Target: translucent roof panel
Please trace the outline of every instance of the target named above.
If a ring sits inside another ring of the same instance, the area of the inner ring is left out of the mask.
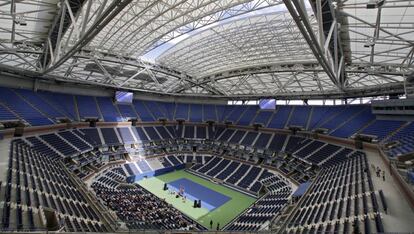
[[[41,69],[37,65],[39,54],[41,54],[47,41],[49,31],[54,21],[58,11],[58,0],[48,0],[44,1],[0,1],[0,44],[2,52],[0,56],[1,65],[6,65],[15,68],[20,68],[24,70],[37,70]]]
[[[224,71],[249,67],[276,64],[289,64],[314,62],[315,58],[310,49],[289,13],[285,12],[278,12],[280,13],[266,14],[237,20],[224,24],[220,24],[199,33],[184,40],[160,56],[158,62],[163,65],[171,67],[180,71],[184,71],[194,77],[202,77],[217,73]],[[312,18],[313,23],[317,22]]]
[[[348,25],[341,25],[349,31],[349,40],[343,41],[350,44],[352,55],[352,63],[359,63],[382,64],[402,64],[409,53],[412,49],[413,45],[414,31],[414,6],[412,1],[396,1],[390,0],[385,2],[383,6],[373,9],[367,9],[366,5],[368,1],[360,0],[349,0],[344,3],[343,8],[343,16],[347,17]]]
[[[46,41],[48,33],[57,11],[57,4],[58,0],[50,0],[46,1],[1,1],[0,4],[0,40],[6,44],[16,43],[18,44],[22,43],[39,45]]]
[[[280,97],[333,95],[344,96],[367,95],[366,89],[373,95],[404,92],[404,76],[414,70],[414,1],[388,0],[353,0],[339,1],[321,0],[321,15],[317,8],[318,1],[254,0],[161,0],[151,1],[129,0],[118,1],[94,0],[61,1],[55,0],[15,0],[11,1],[0,1],[0,69],[3,73],[20,74],[24,76],[103,86],[179,96],[244,97],[276,96]],[[151,61],[144,60],[148,54],[154,55]],[[366,7],[372,3],[372,9]]]
[[[254,74],[242,76],[238,76],[225,79],[219,79],[211,83],[211,85],[222,92],[226,95],[242,95],[255,96],[259,95],[270,96],[282,95],[284,94],[289,95],[311,93],[322,93],[329,91],[336,90],[336,86],[332,84],[327,75],[310,72],[285,72],[277,74],[273,73]]]
[[[188,1],[176,0],[142,1],[134,0],[131,3],[112,19],[110,23],[85,47],[89,50],[96,50],[102,52],[136,57],[141,56],[149,50],[178,36],[206,25],[237,15],[268,7],[273,5],[280,4],[282,0],[273,1],[265,0],[222,0],[218,1],[214,0],[194,0]],[[78,28],[82,28],[86,19],[87,22],[85,26],[87,29],[94,23],[100,12],[104,11],[109,5],[110,1],[94,0],[89,8],[84,6],[76,24]],[[77,35],[69,32],[65,34],[65,40],[72,42]]]

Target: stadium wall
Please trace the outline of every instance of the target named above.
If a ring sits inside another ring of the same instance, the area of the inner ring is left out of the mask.
[[[4,87],[13,88],[33,90],[39,90],[76,95],[95,96],[100,96],[113,97],[116,89],[109,87],[108,88],[95,86],[87,84],[66,83],[62,84],[62,82],[29,78],[24,78],[20,76],[11,76],[2,74],[0,81],[0,86]],[[206,104],[227,105],[227,99],[214,97],[183,97],[169,95],[165,95],[134,91],[134,99],[168,102],[202,104]]]
[[[378,152],[385,165],[388,167],[390,175],[391,175],[393,179],[396,183],[399,188],[404,195],[411,206],[414,210],[414,192],[411,187],[412,186],[408,185],[406,181],[402,178],[401,174],[397,171],[396,167],[391,165],[390,162],[385,154],[381,149],[379,146],[376,146]]]

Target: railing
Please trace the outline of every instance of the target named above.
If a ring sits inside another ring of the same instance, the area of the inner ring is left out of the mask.
[[[412,188],[409,184],[407,180],[406,181],[407,178],[402,177],[394,162],[390,161],[389,159],[379,146],[378,151],[385,165],[389,167],[389,170],[390,174],[394,179],[396,183],[396,184],[401,190],[404,195],[411,206],[413,209],[414,207],[414,192]]]

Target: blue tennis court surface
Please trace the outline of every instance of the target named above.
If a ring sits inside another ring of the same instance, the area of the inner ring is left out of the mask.
[[[206,208],[210,211],[215,209],[215,208],[219,207],[231,199],[231,198],[220,193],[203,186],[190,180],[183,178],[168,183],[170,189],[177,191],[179,191],[180,186],[183,186],[185,195],[188,199],[192,201],[197,200],[201,200],[202,207]]]

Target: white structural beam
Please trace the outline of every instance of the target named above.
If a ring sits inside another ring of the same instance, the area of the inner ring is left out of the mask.
[[[114,88],[119,88],[151,93],[182,96],[193,96],[202,95],[211,97],[240,98],[273,96],[300,97],[331,95],[343,96],[366,95],[364,89],[381,94],[385,92],[397,93],[404,80],[404,74],[414,70],[414,29],[411,23],[414,1],[387,0],[378,9],[366,9],[367,0],[283,0],[156,0],[152,1],[126,0],[111,1],[107,0],[47,0],[31,1],[9,0],[0,5],[0,16],[4,22],[0,27],[1,40],[0,53],[1,71],[47,79]],[[167,41],[173,45],[153,62],[144,62],[140,57],[149,51],[163,48]],[[366,47],[367,38],[373,38],[374,45]]]
[[[309,23],[308,16],[305,9],[303,4],[298,0],[284,0],[285,5],[292,16],[301,32],[311,49],[316,58],[321,65],[333,84],[335,84],[338,88],[342,89],[338,79],[337,75],[334,71],[332,64],[328,60],[323,51],[319,42],[316,38],[312,29]]]
[[[93,40],[96,35],[101,32],[101,31],[106,25],[110,23],[113,18],[127,6],[133,0],[114,0],[111,4],[105,11],[103,11],[93,24],[88,29],[76,42],[76,43],[57,60],[50,64],[44,71],[45,74],[55,69],[61,65],[79,51],[92,40]],[[72,21],[73,22],[75,21],[74,17],[75,16],[71,15]],[[70,7],[69,9],[70,13]]]

